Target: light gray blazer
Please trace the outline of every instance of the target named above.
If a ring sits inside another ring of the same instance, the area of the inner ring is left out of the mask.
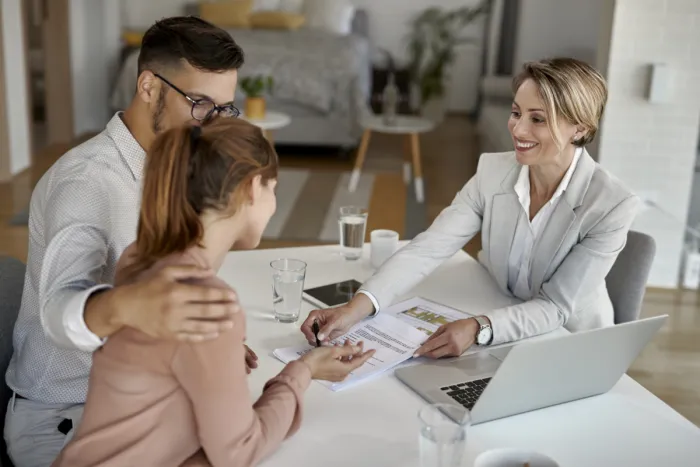
[[[573,174],[570,183],[533,248],[529,300],[501,309],[484,311],[493,324],[493,345],[545,333],[564,326],[572,332],[614,324],[613,310],[605,284],[605,278],[626,242],[627,234],[641,202],[622,183],[602,168],[584,151]],[[393,256],[361,287],[376,298],[381,309],[390,305],[396,297],[408,291],[459,250],[481,230],[483,250],[479,254],[479,259],[505,294],[512,295],[508,287],[508,260],[518,219],[523,209],[514,188],[522,166],[516,161],[514,152],[482,154],[476,173],[456,196],[451,205],[442,211],[431,226]]]

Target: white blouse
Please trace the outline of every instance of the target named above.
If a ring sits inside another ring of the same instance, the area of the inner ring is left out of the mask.
[[[522,166],[518,180],[514,187],[523,209],[520,213],[514,239],[509,257],[508,270],[508,286],[512,294],[522,300],[529,300],[533,298],[530,292],[530,274],[532,263],[532,253],[534,245],[544,230],[547,223],[558,203],[563,193],[567,188],[582,152],[582,148],[577,148],[571,164],[551,199],[543,206],[531,221],[529,220],[530,196],[529,166]]]

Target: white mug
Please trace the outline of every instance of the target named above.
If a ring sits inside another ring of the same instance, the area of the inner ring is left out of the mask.
[[[371,249],[371,264],[373,268],[377,269],[390,257],[397,251],[398,247],[399,235],[396,231],[380,229],[378,230],[373,230],[370,235]]]

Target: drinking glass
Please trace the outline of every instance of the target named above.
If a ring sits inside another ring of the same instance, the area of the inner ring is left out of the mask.
[[[466,445],[466,431],[471,421],[470,412],[464,407],[454,404],[437,403],[429,405],[420,410],[418,418],[420,426],[419,444],[421,467],[460,467],[463,461]]]
[[[340,207],[339,221],[341,254],[348,260],[358,260],[362,255],[362,251],[364,244],[367,220],[368,213],[366,209],[354,206]]]
[[[270,263],[272,270],[272,280],[273,306],[275,319],[279,322],[286,323],[293,323],[297,321],[299,317],[307,264],[301,260],[283,258],[275,260]]]

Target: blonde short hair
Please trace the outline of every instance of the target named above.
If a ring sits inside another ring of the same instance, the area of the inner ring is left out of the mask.
[[[606,82],[602,75],[591,66],[581,61],[570,58],[554,58],[525,63],[521,72],[513,78],[512,87],[514,95],[526,80],[531,79],[537,85],[540,97],[544,104],[549,129],[556,143],[561,146],[561,139],[556,123],[562,118],[572,125],[582,126],[586,131],[586,135],[572,143],[576,146],[581,147],[593,141],[603,114],[608,94]]]

